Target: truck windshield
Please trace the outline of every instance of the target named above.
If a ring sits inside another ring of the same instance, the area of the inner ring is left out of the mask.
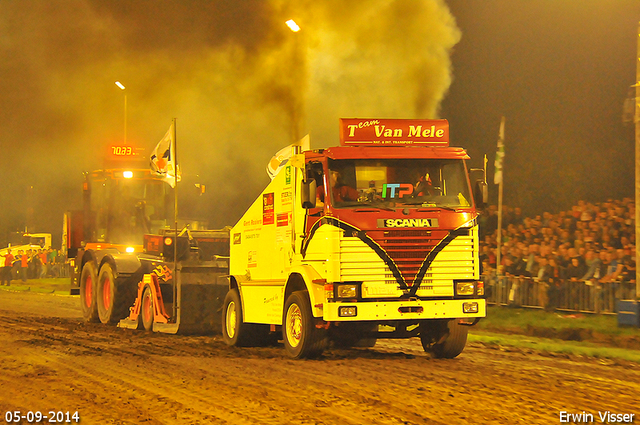
[[[361,160],[329,160],[329,178],[332,202],[335,207],[342,208],[368,206],[384,208],[410,206],[449,208],[470,207],[471,200],[465,166],[463,160],[435,159],[413,159]]]
[[[93,182],[94,188],[92,196],[92,210],[96,213],[97,235],[97,240],[114,243],[131,244],[140,244],[145,233],[157,232],[159,228],[166,226],[168,213],[167,201],[168,185],[156,179],[145,178],[139,179],[120,179],[116,178]]]

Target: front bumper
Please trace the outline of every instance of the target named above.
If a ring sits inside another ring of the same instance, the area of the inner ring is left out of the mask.
[[[458,299],[456,300],[408,300],[364,302],[328,302],[323,304],[323,320],[328,321],[371,321],[444,319],[486,317],[486,299]],[[345,311],[351,315],[345,316]],[[348,308],[354,306],[356,310]]]

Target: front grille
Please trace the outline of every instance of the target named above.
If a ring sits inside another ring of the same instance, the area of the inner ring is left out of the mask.
[[[401,287],[392,271],[393,267],[398,270],[408,288],[416,283],[416,277],[430,253],[437,247],[439,251],[437,255],[432,255],[431,261],[420,283],[418,295],[429,296],[453,296],[453,279],[473,279],[475,274],[474,245],[473,231],[461,234],[445,245],[437,246],[450,234],[448,230],[431,229],[427,231],[422,229],[396,229],[392,230],[376,229],[368,229],[356,236],[345,234],[340,239],[341,253],[340,271],[342,281],[364,281],[370,294],[379,293],[393,293]],[[378,255],[372,247],[367,245],[365,240],[361,239],[364,235],[373,240],[385,253],[390,260],[383,261],[383,256]]]
[[[447,236],[448,232],[441,230],[406,229],[395,229],[393,230],[372,230],[367,232],[367,235],[378,243],[392,260],[395,264],[406,282],[407,286],[413,286],[416,276],[425,260],[428,255],[443,238]]]

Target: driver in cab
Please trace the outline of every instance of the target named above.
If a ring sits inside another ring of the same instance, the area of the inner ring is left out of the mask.
[[[359,197],[359,194],[357,190],[343,182],[340,172],[336,170],[330,170],[329,174],[330,182],[330,187],[332,188],[333,200],[336,203],[357,201]],[[316,205],[319,207],[324,206],[325,190],[324,186],[319,186],[317,190],[317,201]]]

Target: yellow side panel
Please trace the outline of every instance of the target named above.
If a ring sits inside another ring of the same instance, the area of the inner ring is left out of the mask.
[[[284,303],[283,295],[284,293],[284,286],[280,284],[259,283],[255,284],[250,284],[244,283],[241,287],[244,321],[248,323],[257,323],[282,324],[282,311]]]
[[[291,265],[292,251],[293,203],[294,171],[293,167],[289,166],[283,169],[255,201],[231,231],[231,248],[230,275],[245,276],[257,281],[263,280],[286,279],[288,269]]]
[[[340,238],[343,231],[334,226],[325,224],[320,226],[309,243],[303,263],[312,265],[319,274],[329,282],[333,282],[340,281],[340,264],[341,260],[340,245]]]

